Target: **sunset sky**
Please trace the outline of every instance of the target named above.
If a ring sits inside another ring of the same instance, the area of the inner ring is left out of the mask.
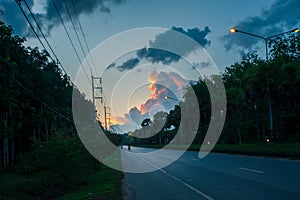
[[[97,69],[103,77],[103,89],[106,105],[111,107],[113,119],[119,122],[122,133],[135,128],[133,121],[137,123],[144,117],[151,117],[158,109],[167,111],[179,102],[169,100],[164,102],[162,98],[166,95],[172,95],[180,100],[184,91],[184,87],[201,76],[193,71],[196,67],[184,60],[173,57],[167,58],[150,51],[133,51],[114,57],[116,59],[106,60],[109,56],[103,57],[106,53],[111,56],[118,49],[125,49],[129,45],[136,45],[142,47],[160,45],[171,38],[166,30],[171,29],[195,39],[204,49],[199,55],[204,55],[199,67],[204,69],[204,65],[212,65],[222,72],[225,67],[239,61],[242,55],[250,51],[258,51],[259,55],[264,57],[264,47],[262,42],[258,39],[236,33],[229,33],[229,27],[235,27],[244,31],[264,36],[268,36],[295,28],[300,26],[300,0],[270,0],[250,1],[230,0],[226,1],[216,0],[191,0],[187,1],[177,0],[153,0],[149,1],[137,0],[73,0],[89,47]],[[82,89],[90,98],[91,88],[84,76],[83,71],[79,69],[81,65],[70,43],[56,11],[52,0],[27,0],[28,3],[60,61],[73,81],[77,82],[76,77],[81,80]],[[0,19],[13,27],[17,35],[28,38],[24,45],[37,46],[42,49],[40,44],[33,34],[18,6],[14,0],[0,0]],[[114,36],[128,30],[145,27],[158,27],[163,28],[155,34],[150,31],[149,38],[137,34],[134,39],[128,41],[124,38],[114,46],[100,46]],[[78,52],[81,62],[85,58],[75,34],[63,0],[55,0],[57,7]],[[72,4],[72,0],[65,0],[78,32],[80,30]],[[182,48],[180,53],[190,56],[198,50]],[[86,62],[82,64],[90,76],[91,74]],[[29,14],[23,1],[22,6],[27,14]],[[88,62],[92,63],[89,57]]]

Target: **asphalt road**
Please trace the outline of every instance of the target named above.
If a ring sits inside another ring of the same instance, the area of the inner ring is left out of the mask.
[[[244,156],[215,153],[211,153],[203,159],[198,159],[198,152],[187,151],[176,161],[167,167],[160,169],[158,163],[162,160],[167,159],[167,155],[174,150],[166,150],[156,157],[152,157],[140,159],[136,157],[132,158],[126,149],[123,149],[122,154],[123,165],[139,166],[148,167],[151,169],[156,168],[156,171],[147,173],[125,173],[125,185],[127,192],[125,199],[130,200],[139,199],[143,200],[178,199],[186,199],[190,200],[195,199],[199,200],[204,199],[265,199],[300,199],[300,161]],[[132,147],[131,152],[144,153],[152,151],[154,149]]]

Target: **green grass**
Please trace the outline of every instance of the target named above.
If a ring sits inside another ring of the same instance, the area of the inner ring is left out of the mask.
[[[253,155],[258,156],[278,157],[285,158],[300,159],[300,143],[285,143],[281,144],[273,143],[268,144],[266,143],[254,143],[252,144],[216,144],[213,149],[212,152],[228,153],[235,154]],[[196,145],[194,144],[189,147],[189,150],[195,151],[199,151],[200,147],[200,145]],[[158,148],[162,148],[164,146],[160,145],[139,145],[142,147]],[[179,146],[174,145],[173,144],[172,149],[180,149],[182,148],[179,144]],[[205,145],[204,148],[205,150]]]
[[[81,200],[85,199],[87,200],[92,199],[90,200],[99,199],[122,199],[122,195],[121,180],[123,176],[122,172],[117,171],[107,167],[104,167],[98,172],[92,175],[87,178],[87,185],[84,185],[77,188],[75,188],[70,192],[69,193],[58,198],[60,200]]]
[[[84,147],[78,138],[71,138],[55,137],[48,141],[48,143],[42,142],[36,143],[33,150],[22,155],[15,164],[8,167],[5,171],[1,171],[0,178],[0,200],[7,200],[16,199],[21,200],[39,199],[43,200],[50,199],[122,199],[122,183],[123,173],[110,168],[94,159]],[[105,161],[115,167],[121,167],[120,156],[117,151],[113,152],[108,150],[107,156]]]
[[[61,194],[59,198],[55,197],[55,199],[66,200],[81,200],[114,199],[122,199],[122,185],[121,181],[123,177],[123,173],[107,167],[103,165],[100,170],[89,176],[84,179],[84,182],[79,186],[74,187],[66,189],[67,188],[48,188],[53,195]],[[42,196],[44,188],[41,188],[42,178],[40,175],[30,175],[26,176],[9,173],[9,172],[0,174],[0,199],[20,199],[24,200],[37,199],[48,199],[49,196]],[[41,190],[41,192],[37,191]]]
[[[38,177],[34,176],[26,176],[10,173],[2,173],[0,176],[0,189],[1,187],[0,195],[1,199],[33,199],[37,189],[39,188],[35,187],[40,184],[42,179]]]
[[[257,155],[275,157],[292,158],[299,159],[300,157],[300,143],[287,143],[279,144],[275,143],[269,144],[259,143],[261,144],[236,144],[232,145],[226,144],[217,144],[212,151],[217,152],[231,153],[238,154]]]

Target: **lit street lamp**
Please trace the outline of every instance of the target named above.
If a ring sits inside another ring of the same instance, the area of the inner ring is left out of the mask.
[[[178,99],[167,96],[165,96],[165,99],[171,99],[176,101],[179,102],[179,100]]]
[[[268,40],[270,40],[272,38],[283,35],[285,34],[294,32],[295,33],[299,32],[299,28],[292,29],[292,30],[281,33],[266,37],[261,36],[254,34],[239,30],[235,28],[230,28],[230,32],[233,33],[239,32],[240,33],[255,37],[263,39],[265,43],[266,55],[266,61],[268,61],[268,44],[267,46]]]
[[[266,61],[270,60],[269,59],[268,54],[268,41],[272,38],[283,35],[289,33],[293,33],[291,32],[298,33],[300,31],[299,28],[295,28],[289,31],[288,31],[281,33],[266,37],[261,36],[251,33],[250,33],[236,29],[236,28],[233,27],[229,29],[231,33],[236,33],[236,32],[244,34],[258,38],[263,39],[265,43]],[[269,106],[270,124],[270,131],[273,132],[273,127],[272,110],[272,105],[270,99],[269,102]]]

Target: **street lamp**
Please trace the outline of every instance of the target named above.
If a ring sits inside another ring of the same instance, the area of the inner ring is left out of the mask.
[[[237,32],[251,36],[258,38],[263,39],[265,43],[266,55],[266,61],[268,61],[269,60],[268,55],[268,46],[267,44],[270,39],[275,37],[283,35],[289,33],[293,33],[291,32],[297,33],[299,32],[299,28],[295,28],[289,31],[288,31],[281,33],[266,37],[261,36],[251,33],[250,33],[236,29],[237,28],[232,27],[231,29],[230,27],[230,31],[231,33],[235,33]]]
[[[251,33],[250,33],[236,29],[236,28],[233,27],[229,29],[231,33],[235,33],[237,32],[251,36],[258,38],[263,39],[265,43],[266,59],[267,62],[269,60],[268,53],[268,41],[272,38],[283,35],[289,33],[293,33],[291,32],[298,33],[300,31],[299,28],[295,28],[289,31],[284,32],[277,34],[271,36],[265,37]],[[270,124],[270,131],[273,132],[273,126],[272,111],[272,107],[270,99],[269,102],[269,106]]]
[[[179,102],[179,100],[178,99],[167,96],[165,96],[165,99],[171,99],[176,101]]]

